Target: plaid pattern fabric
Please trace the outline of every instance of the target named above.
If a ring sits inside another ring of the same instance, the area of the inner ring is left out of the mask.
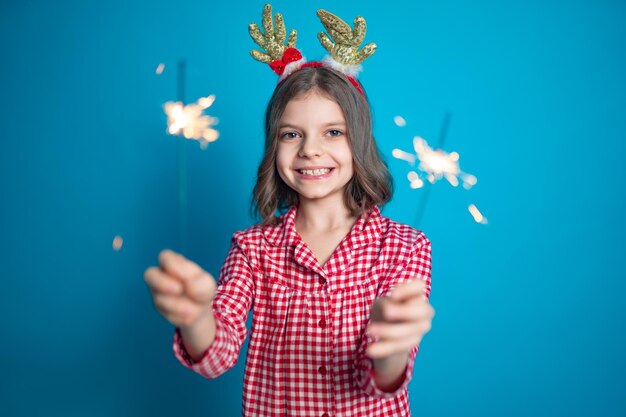
[[[175,355],[183,365],[208,378],[215,378],[234,366],[247,333],[246,321],[249,310],[253,310],[252,325],[244,377],[243,398],[243,416],[309,416],[313,417],[366,416],[410,416],[407,386],[412,376],[417,347],[410,352],[403,383],[395,392],[383,392],[375,386],[372,362],[364,353],[371,340],[365,333],[374,299],[386,295],[396,284],[416,278],[424,280],[430,298],[431,264],[431,244],[423,233],[382,216],[377,206],[361,216],[324,266],[320,264],[295,230],[295,206],[282,216],[280,224],[273,226],[254,226],[234,234],[230,250],[220,272],[218,290],[213,305],[217,326],[216,339],[199,361],[193,362],[185,350],[179,330],[175,330],[173,347]]]

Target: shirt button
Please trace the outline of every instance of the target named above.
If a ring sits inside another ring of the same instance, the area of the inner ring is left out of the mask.
[[[327,368],[324,366],[320,366],[318,370],[321,375],[326,375],[327,371]]]
[[[327,324],[325,320],[326,319],[320,319],[318,323],[320,328],[325,328]]]
[[[326,282],[326,280],[322,277],[320,277],[318,281],[320,285],[324,285]]]
[[[324,415],[323,413],[321,417],[330,417],[328,413],[324,413]]]

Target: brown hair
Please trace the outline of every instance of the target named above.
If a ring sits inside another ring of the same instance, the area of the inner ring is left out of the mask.
[[[354,173],[352,179],[345,185],[344,202],[352,215],[359,215],[376,205],[383,205],[391,199],[393,186],[392,179],[386,164],[381,157],[372,133],[372,119],[370,107],[367,98],[359,92],[344,75],[330,68],[321,66],[302,68],[291,74],[277,86],[268,104],[265,116],[265,146],[264,155],[258,170],[258,177],[253,193],[252,209],[262,220],[263,224],[270,224],[276,221],[276,211],[283,211],[290,206],[298,203],[298,194],[282,181],[277,171],[276,160],[279,121],[289,101],[312,90],[317,90],[337,102],[344,113],[352,155]]]

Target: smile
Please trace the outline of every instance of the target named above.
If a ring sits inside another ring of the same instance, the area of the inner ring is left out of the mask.
[[[336,168],[316,168],[308,169],[300,168],[302,169],[297,169],[293,170],[297,173],[296,177],[305,180],[322,180],[328,178],[332,175]]]
[[[323,175],[330,172],[332,168],[322,168],[320,169],[311,169],[313,170],[307,169],[302,169],[296,170],[299,172],[304,175],[309,175],[316,176]]]

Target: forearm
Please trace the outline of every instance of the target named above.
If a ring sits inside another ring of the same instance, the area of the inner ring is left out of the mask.
[[[195,361],[201,359],[203,354],[215,340],[216,328],[215,319],[211,308],[209,308],[206,314],[202,316],[190,326],[180,327],[180,330],[184,346],[190,357]]]
[[[390,392],[394,391],[404,382],[404,376],[409,356],[409,352],[401,352],[382,358],[377,358],[373,359],[373,364],[375,376],[374,378],[376,386],[383,391]]]

